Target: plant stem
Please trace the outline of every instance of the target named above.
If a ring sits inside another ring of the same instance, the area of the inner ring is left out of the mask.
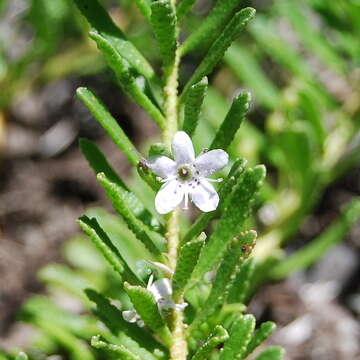
[[[174,61],[171,67],[166,72],[166,79],[164,89],[164,110],[166,121],[166,126],[163,132],[163,138],[164,142],[169,149],[171,148],[171,142],[174,135],[178,129],[178,77],[180,58],[179,48],[177,48]],[[183,320],[183,309],[174,309],[171,319],[172,343],[170,347],[170,360],[186,360],[188,351],[185,336]],[[179,213],[176,208],[172,213],[167,216],[166,221],[166,236],[168,248],[168,258],[170,267],[173,271],[175,269],[178,255],[179,239]],[[182,299],[174,299],[175,303],[179,302]],[[172,1],[172,5],[175,9],[175,1]]]

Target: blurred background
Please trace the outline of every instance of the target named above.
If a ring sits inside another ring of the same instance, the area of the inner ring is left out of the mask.
[[[31,349],[33,358],[42,358],[64,346],[63,358],[77,358],[73,351],[53,335],[41,336],[41,332],[51,333],[36,317],[31,300],[35,294],[56,293],[57,305],[81,314],[84,310],[69,292],[53,291],[70,269],[78,272],[80,282],[86,271],[106,272],[103,265],[81,235],[75,221],[87,209],[100,212],[112,209],[78,148],[78,137],[85,137],[96,142],[116,169],[131,186],[142,188],[126,161],[87,110],[74,96],[77,86],[90,87],[104,102],[129,136],[145,155],[148,144],[158,138],[158,130],[145,113],[131,102],[116,85],[101,55],[87,36],[88,25],[71,0],[0,0],[0,355],[18,348]],[[229,50],[209,79],[211,86],[204,105],[202,122],[195,139],[197,148],[206,147],[225,114],[233,97],[245,88],[253,93],[253,102],[249,117],[231,147],[231,154],[247,158],[251,164],[265,163],[269,171],[268,181],[261,195],[253,222],[263,238],[257,254],[272,250],[275,256],[281,246],[289,255],[317,238],[341,213],[344,204],[359,196],[360,188],[360,0],[254,0],[241,2],[243,6],[252,6],[258,10],[256,19]],[[279,281],[264,285],[250,303],[250,309],[260,321],[273,319],[280,327],[270,341],[285,347],[288,359],[352,360],[360,357],[360,283],[360,225],[358,221],[344,240],[322,254],[305,270],[279,276]],[[131,0],[103,0],[113,20],[161,74],[157,47],[150,28]],[[215,2],[200,0],[183,22],[183,38],[197,28]],[[185,83],[205,53],[199,49],[186,55],[181,72],[181,83]],[[93,269],[82,262],[82,255],[91,253]]]

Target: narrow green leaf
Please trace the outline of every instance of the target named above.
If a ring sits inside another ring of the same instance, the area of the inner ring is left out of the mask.
[[[19,352],[15,359],[16,360],[28,360],[28,355],[27,357],[26,353],[22,352]]]
[[[160,313],[156,302],[154,297],[151,292],[144,288],[140,286],[132,286],[125,282],[124,285],[125,289],[135,309],[138,313],[146,325],[158,335],[164,342],[168,346],[170,346],[172,342],[172,338],[171,334],[164,321]]]
[[[145,18],[149,21],[150,21],[151,15],[151,4],[149,0],[135,0],[135,2],[137,6]]]
[[[74,0],[79,9],[86,18],[92,27],[108,41],[125,60],[135,69],[146,78],[151,79],[155,76],[154,71],[150,65],[131,42],[127,40],[123,33],[114,23],[106,11],[97,0]]]
[[[194,133],[198,123],[200,116],[201,109],[208,85],[208,80],[205,76],[201,81],[191,86],[191,87],[185,100],[184,113],[183,131],[185,131],[191,138]]]
[[[91,338],[91,346],[92,346],[97,349],[103,349],[118,356],[122,359],[127,360],[141,360],[141,358],[134,354],[128,349],[125,346],[121,345],[110,344],[104,341],[100,341],[100,335],[96,335]]]
[[[182,245],[193,239],[201,233],[207,226],[211,219],[220,213],[223,209],[224,200],[231,192],[234,185],[245,169],[247,161],[243,159],[237,159],[234,163],[227,177],[222,184],[218,192],[220,198],[220,202],[217,210],[200,215],[197,219],[192,225],[182,240]]]
[[[260,328],[256,330],[255,331],[253,336],[247,347],[246,351],[244,354],[244,358],[245,358],[249,355],[261,344],[275,331],[276,327],[275,323],[269,321],[261,324]]]
[[[97,121],[98,121],[112,139],[119,149],[125,154],[127,158],[130,163],[136,166],[139,161],[139,157],[134,146],[125,133],[114,118],[109,112],[103,104],[96,96],[92,91],[86,88],[82,87],[77,89],[77,95],[79,99],[81,99],[88,108]]]
[[[169,150],[167,146],[163,143],[155,143],[151,145],[149,149],[149,157],[156,156],[165,156],[171,158],[172,158],[172,155]]]
[[[125,184],[108,162],[106,158],[99,148],[97,147],[96,143],[84,138],[79,138],[79,144],[80,148],[86,159],[92,168],[95,172],[96,175],[101,172],[105,173],[108,178],[119,186],[128,191],[130,191]]]
[[[223,350],[220,355],[219,360],[228,360],[243,359],[245,352],[254,330],[255,326],[255,320],[254,316],[249,314],[243,316],[234,323],[230,331],[230,335],[229,339],[225,342]]]
[[[233,191],[226,199],[224,206],[225,208],[223,213],[201,254],[193,275],[198,280],[217,263],[226,249],[228,242],[242,230],[244,222],[249,215],[251,210],[254,197],[261,186],[265,177],[266,169],[262,164],[251,169],[246,170],[243,176],[240,178]]]
[[[176,10],[177,18],[178,22],[180,22],[191,8],[195,4],[196,0],[181,0],[177,6],[177,12]]]
[[[210,149],[227,149],[231,143],[234,138],[236,133],[240,127],[248,111],[250,104],[251,98],[251,94],[247,92],[240,94],[234,99],[230,109],[216,134],[214,139],[210,146]]]
[[[279,347],[273,346],[274,347],[270,347],[261,352],[254,360],[282,360],[285,353],[283,349]]]
[[[112,305],[110,301],[101,294],[92,289],[86,289],[85,292],[90,301],[94,302],[96,305],[96,309],[92,310],[95,314],[105,325],[112,333],[115,337],[119,339],[119,343],[127,347],[135,354],[139,355],[141,359],[148,360],[156,360],[156,357],[152,354],[155,350],[160,351],[159,350],[163,351],[166,349],[150,335],[136,324],[127,322],[124,320],[121,312],[116,306]]]
[[[254,263],[253,259],[248,259],[242,264],[234,282],[229,293],[228,300],[229,303],[243,303],[247,298],[248,291],[251,278],[254,271]]]
[[[212,351],[221,344],[226,341],[229,337],[229,336],[226,330],[221,326],[216,326],[213,332],[208,338],[203,345],[199,348],[191,359],[192,360],[208,360]]]
[[[180,248],[179,254],[174,274],[172,280],[172,284],[173,288],[174,296],[181,294],[184,290],[190,278],[193,271],[198,260],[199,255],[203,246],[205,242],[206,236],[203,232],[198,238],[187,243]]]
[[[216,4],[210,13],[200,25],[186,40],[183,44],[181,48],[181,54],[184,55],[190,51],[197,48],[206,48],[215,41],[230,18],[235,10],[240,4],[241,0],[217,0]],[[183,6],[186,9],[181,9],[182,11],[186,10],[189,5],[185,3]],[[190,6],[192,5],[190,1]]]
[[[139,86],[136,81],[135,77],[131,74],[129,65],[126,61],[116,50],[110,41],[109,41],[99,33],[94,30],[90,32],[90,37],[96,42],[98,47],[103,54],[109,66],[114,72],[119,84],[125,92],[127,92],[135,102],[145,110],[159,126],[163,130],[165,126],[165,120],[160,110],[148,97]]]
[[[193,332],[199,329],[197,328],[207,321],[207,319],[220,310],[224,303],[230,290],[240,266],[250,254],[255,244],[257,234],[253,230],[241,234],[233,239],[231,241],[220,265],[218,270],[209,295],[201,309],[190,326],[189,331]]]
[[[166,67],[170,65],[174,62],[177,42],[176,18],[174,6],[170,0],[158,0],[151,3],[151,23],[160,49],[160,53],[162,57],[164,66]]]
[[[231,69],[237,77],[253,94],[257,102],[270,109],[274,109],[281,103],[281,95],[279,90],[273,83],[264,71],[255,56],[246,47],[236,43],[228,49],[224,56],[224,61]]]
[[[162,230],[162,226],[149,210],[145,208],[141,201],[129,189],[122,180],[116,173],[108,162],[103,154],[94,142],[82,138],[80,141],[80,148],[90,165],[94,170],[96,174],[103,172],[108,179],[119,187],[119,191],[123,191],[123,196],[127,204],[137,218],[152,229],[157,231]]]
[[[104,188],[108,196],[111,200],[114,208],[122,217],[127,224],[129,228],[136,236],[152,253],[156,255],[160,255],[160,250],[164,249],[165,241],[163,237],[158,233],[151,230],[136,217],[127,204],[126,199],[124,192],[120,189],[118,185],[112,182],[102,173],[99,173],[97,177],[98,180]]]
[[[350,202],[346,206],[337,220],[321,234],[318,238],[314,239],[311,243],[288,257],[273,268],[270,273],[271,278],[276,279],[280,279],[285,277],[296,270],[303,269],[308,267],[315,262],[322,256],[332,247],[342,240],[346,234],[359,220],[360,216],[360,197],[356,197]]]
[[[181,96],[183,101],[187,96],[187,94],[190,89],[192,85],[199,81],[213,70],[216,65],[222,58],[225,52],[229,47],[239,33],[255,15],[255,10],[252,8],[245,8],[236,14],[229,23],[226,27],[222,33],[213,44],[209,50],[209,51],[192,76],[186,85]]]
[[[83,292],[84,289],[93,285],[91,281],[68,267],[64,265],[56,264],[50,264],[45,267],[41,269],[39,273],[39,277],[41,281],[47,284],[61,288],[67,292],[72,294],[81,299],[85,299]]]
[[[83,230],[90,238],[94,244],[117,273],[124,279],[132,283],[137,284],[141,283],[141,282],[128,266],[121,255],[118,250],[113,244],[110,239],[100,226],[95,218],[90,219],[86,216],[82,216],[82,217],[78,219],[78,223]]]
[[[137,171],[142,180],[147,183],[150,187],[152,189],[156,192],[160,189],[161,185],[161,183],[160,182],[156,180],[156,178],[155,174],[151,171],[149,169],[145,162],[146,161],[140,161],[137,166]]]

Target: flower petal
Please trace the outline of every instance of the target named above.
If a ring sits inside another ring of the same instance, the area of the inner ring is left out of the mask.
[[[122,316],[124,320],[130,323],[134,323],[141,318],[135,310],[127,310],[122,312]]]
[[[227,165],[229,157],[227,153],[223,150],[219,149],[215,149],[207,152],[199,156],[195,159],[194,163],[196,170],[200,172],[200,175],[205,177],[210,175],[221,169]]]
[[[157,280],[150,286],[149,290],[154,296],[156,300],[160,299],[161,298],[168,298],[171,296],[172,292],[170,281],[168,278],[163,278],[158,280]]]
[[[167,182],[162,186],[156,196],[155,201],[155,207],[158,213],[162,214],[166,214],[173,210],[180,204],[183,199],[184,195],[184,186],[180,184],[176,179]]]
[[[171,159],[165,156],[154,156],[149,159],[146,163],[147,166],[157,175],[163,178],[167,178],[176,174],[176,162]]]
[[[195,155],[193,145],[191,140],[189,136],[183,131],[180,131],[176,132],[173,138],[172,145],[172,152],[176,161],[177,165],[192,163],[195,159]]]
[[[201,211],[206,212],[214,211],[217,207],[219,202],[219,197],[214,187],[205,179],[201,179],[200,184],[191,189],[190,194],[193,202]]]

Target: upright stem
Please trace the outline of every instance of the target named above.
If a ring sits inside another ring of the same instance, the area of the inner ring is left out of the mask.
[[[171,141],[178,128],[178,77],[180,57],[178,49],[176,51],[174,62],[167,72],[166,77],[166,81],[164,89],[164,96],[165,100],[164,105],[164,109],[166,121],[166,126],[163,133],[163,141],[170,150],[171,145]],[[170,350],[170,360],[186,360],[187,354],[187,344],[185,338],[183,319],[183,310],[179,309],[174,309],[171,318],[172,344]],[[172,270],[175,270],[178,255],[179,239],[179,213],[177,209],[166,217],[166,235],[168,250],[168,256],[169,264]],[[175,303],[181,302],[181,299],[174,299]],[[172,5],[175,6],[175,1],[172,1]]]

